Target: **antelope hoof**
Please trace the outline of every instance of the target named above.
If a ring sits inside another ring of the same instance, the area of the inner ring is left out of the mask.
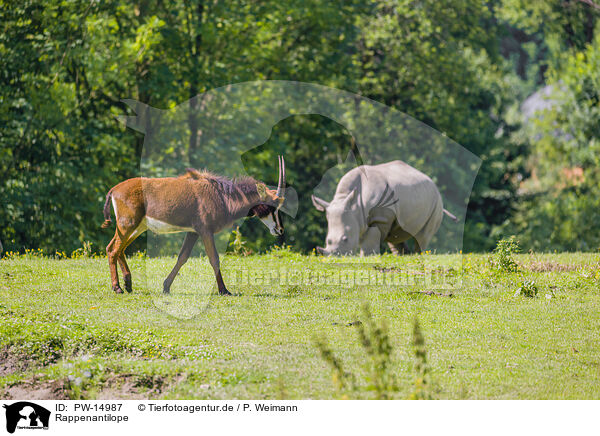
[[[163,294],[165,295],[169,295],[170,293],[170,289],[168,288],[163,288]]]
[[[117,294],[122,294],[124,293],[120,286],[119,285],[115,285],[114,287],[113,285],[113,291]]]
[[[232,294],[225,288],[219,290],[219,294],[222,296],[231,296],[234,294]]]
[[[125,289],[128,293],[132,293],[133,292],[132,283],[131,277],[126,277],[125,279],[124,277],[125,285]]]

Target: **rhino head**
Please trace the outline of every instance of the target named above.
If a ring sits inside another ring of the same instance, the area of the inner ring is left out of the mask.
[[[359,221],[358,211],[353,207],[356,203],[356,190],[353,190],[346,195],[336,194],[330,203],[320,198],[313,195],[311,196],[313,204],[317,210],[326,212],[328,225],[328,229],[325,248],[317,247],[317,251],[321,254],[326,255],[347,255],[358,252],[360,226]]]

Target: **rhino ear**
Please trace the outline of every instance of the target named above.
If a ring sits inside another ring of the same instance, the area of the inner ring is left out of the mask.
[[[311,197],[313,204],[317,210],[323,212],[329,205],[329,203],[322,199],[313,195],[311,195]]]
[[[343,201],[344,201],[344,206],[346,206],[353,201],[356,195],[356,189],[353,189],[348,195]]]

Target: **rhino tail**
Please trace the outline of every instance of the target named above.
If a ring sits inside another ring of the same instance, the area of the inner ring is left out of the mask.
[[[445,209],[443,209],[443,213],[447,215],[449,217],[455,222],[458,222],[459,220],[458,218],[447,210]]]

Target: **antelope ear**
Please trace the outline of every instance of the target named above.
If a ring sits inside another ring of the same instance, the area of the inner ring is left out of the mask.
[[[256,186],[259,197],[261,201],[267,201],[268,199],[267,190],[266,185],[265,185],[261,183],[257,183]]]
[[[311,197],[313,204],[317,210],[322,212],[331,204],[322,199],[313,195],[311,195]]]

